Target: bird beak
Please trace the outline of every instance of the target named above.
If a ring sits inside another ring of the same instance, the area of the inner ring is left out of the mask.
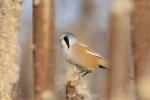
[[[61,42],[63,38],[61,36],[59,39],[60,43]]]

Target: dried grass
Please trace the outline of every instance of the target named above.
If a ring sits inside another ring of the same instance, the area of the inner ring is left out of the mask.
[[[21,7],[22,2],[20,1],[22,0],[0,0],[0,5],[2,5],[0,8],[0,100],[12,100],[12,94],[14,94],[14,91],[12,92],[13,87],[17,82],[19,78],[19,69],[20,71],[19,64],[19,58],[18,51],[19,53],[18,44],[18,38],[17,36],[19,24],[19,19]]]
[[[94,99],[93,96],[94,98],[93,94],[90,93],[89,90],[87,83],[88,82],[82,79],[84,77],[80,77],[79,74],[78,70],[75,68],[70,70],[69,70],[67,74],[66,75],[66,100],[92,100]]]

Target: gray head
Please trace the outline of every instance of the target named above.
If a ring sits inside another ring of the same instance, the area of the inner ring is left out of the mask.
[[[65,34],[64,32],[60,38],[61,42],[61,46],[64,48],[68,48],[69,50],[70,46],[71,46],[75,44],[76,42],[77,44],[78,39],[77,38],[74,34],[69,32],[65,32]]]

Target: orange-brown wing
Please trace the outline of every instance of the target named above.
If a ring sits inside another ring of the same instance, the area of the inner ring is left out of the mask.
[[[85,67],[83,68],[89,70],[93,70],[99,66],[102,61],[100,60],[103,60],[102,57],[101,57],[93,52],[94,51],[87,46],[82,44],[77,43],[79,44],[77,44],[73,45],[71,49],[73,50],[71,50],[74,58],[74,61],[81,66]]]

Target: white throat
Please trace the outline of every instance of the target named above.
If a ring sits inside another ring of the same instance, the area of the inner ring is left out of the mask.
[[[63,52],[67,59],[70,59],[70,49],[69,48],[72,48],[70,47],[72,46],[79,41],[75,38],[71,38],[70,36],[69,41],[69,47],[68,49],[68,47],[65,41],[63,39],[61,43],[61,44],[63,51]]]
[[[76,43],[77,43],[77,39],[75,38],[70,38],[69,41],[70,47]]]

